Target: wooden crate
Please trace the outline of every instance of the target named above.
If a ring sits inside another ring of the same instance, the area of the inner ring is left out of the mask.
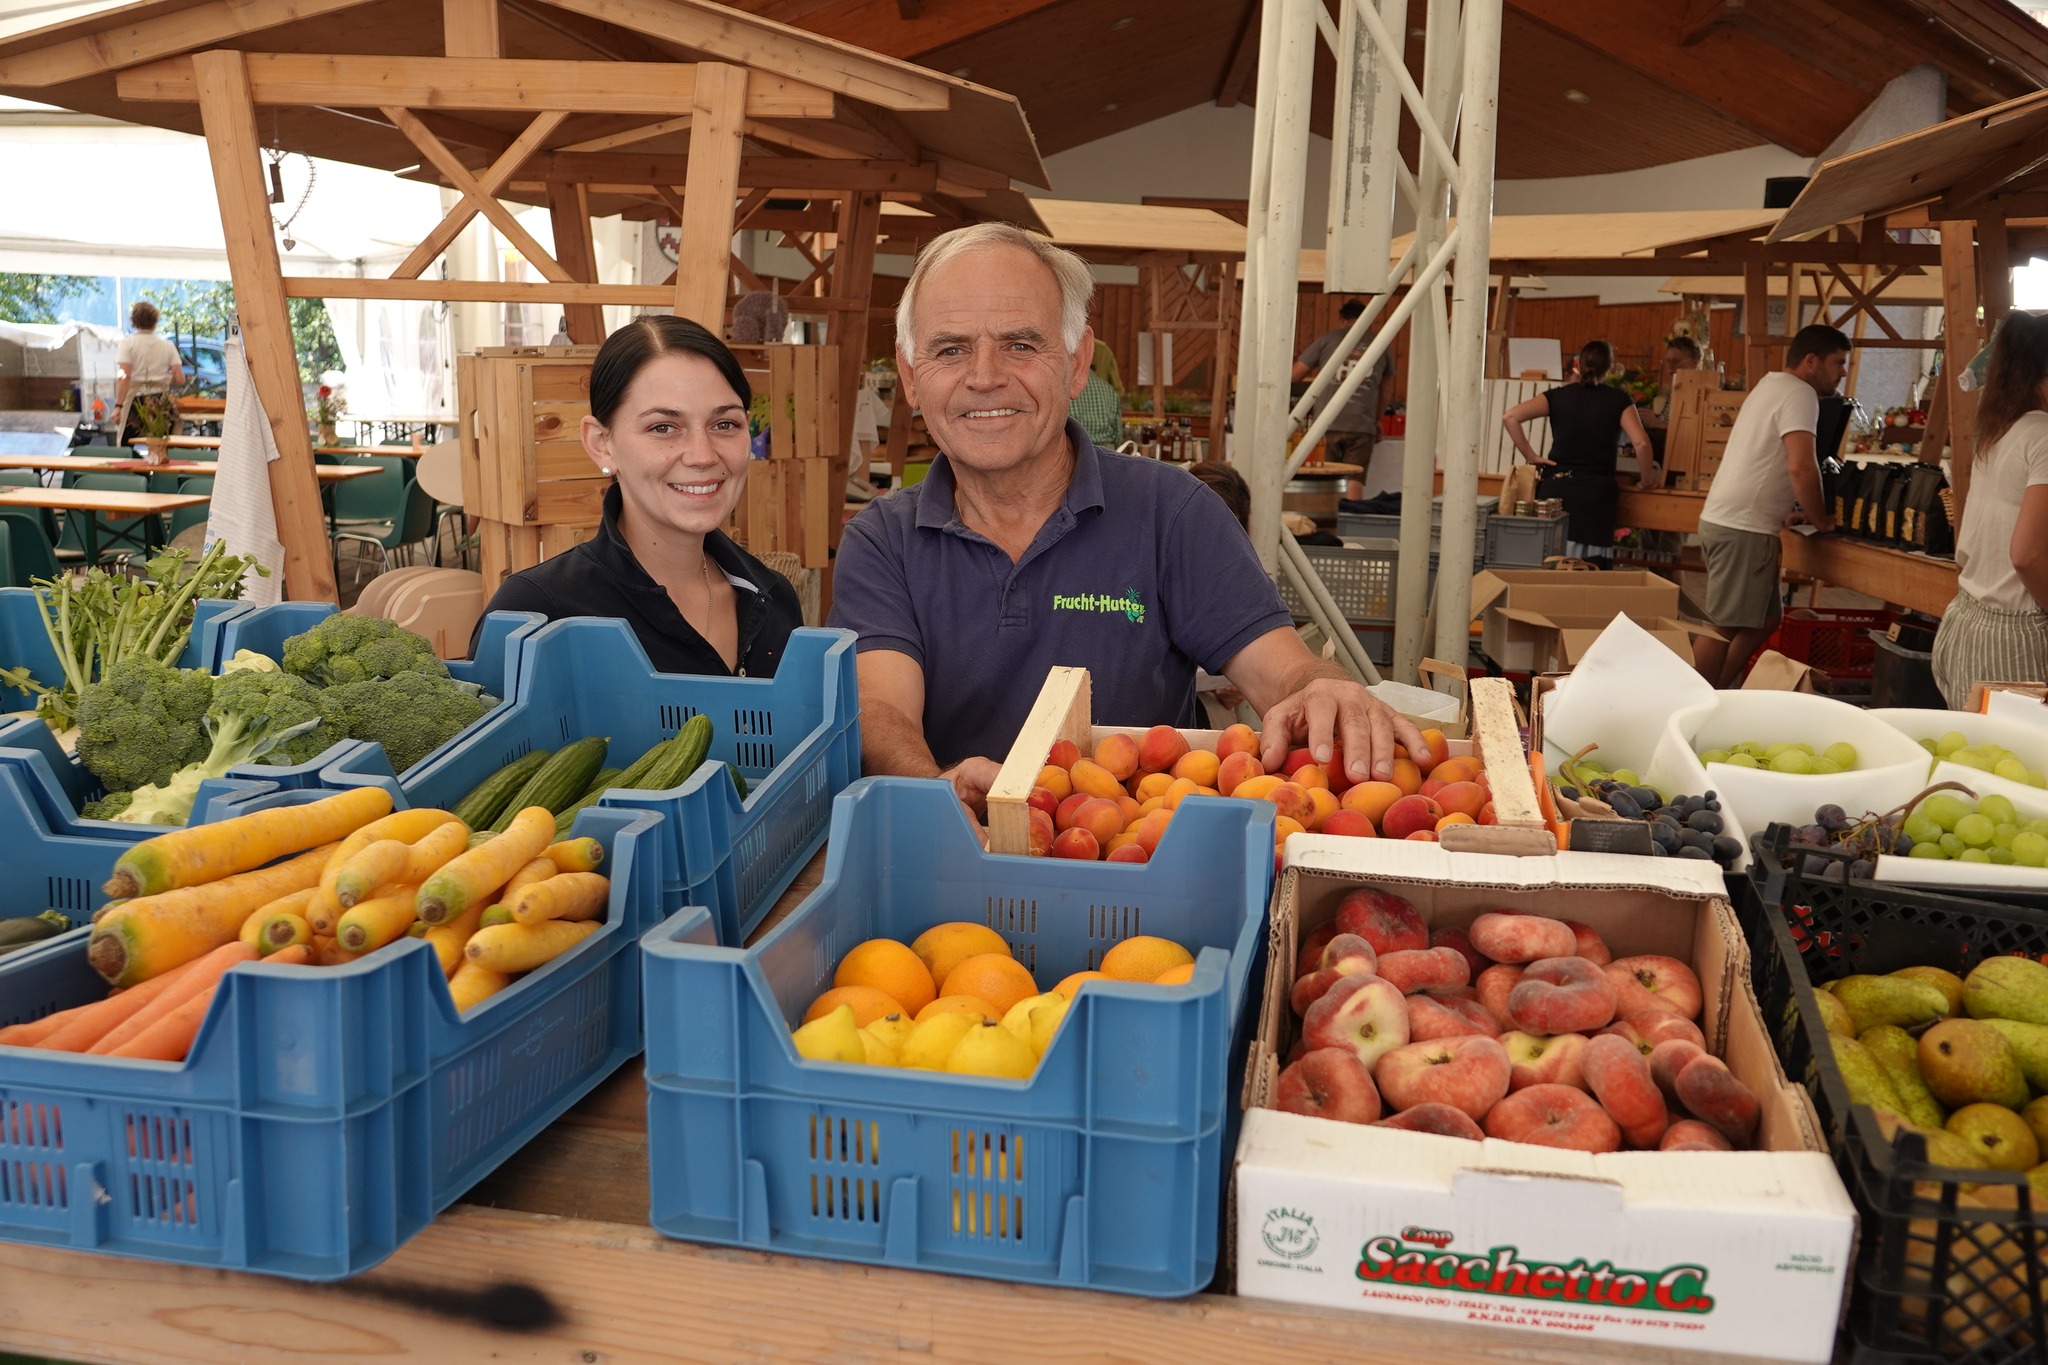
[[[1697,492],[1707,490],[1718,468],[1735,420],[1746,394],[1742,390],[1725,391],[1718,388],[1718,375],[1705,371],[1682,371],[1675,375],[1666,446],[1667,487]]]
[[[459,432],[465,511],[478,518],[485,592],[492,592],[505,574],[524,569],[592,537],[600,523],[607,480],[583,451],[580,423],[589,413],[589,371],[599,348],[588,346],[487,348],[457,357]],[[786,550],[797,553],[807,567],[825,567],[836,540],[845,461],[831,457],[838,424],[837,347],[777,346],[735,348],[757,392],[768,395],[771,418],[771,458],[751,465],[746,492],[726,530],[753,551]]]

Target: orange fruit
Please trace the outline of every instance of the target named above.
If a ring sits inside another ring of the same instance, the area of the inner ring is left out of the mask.
[[[1169,969],[1193,961],[1193,955],[1182,946],[1169,940],[1153,936],[1140,935],[1125,940],[1112,947],[1103,957],[1100,968],[1103,973],[1118,980],[1150,982]]]
[[[985,925],[972,922],[950,922],[933,926],[911,942],[911,949],[923,962],[935,984],[942,983],[958,964],[970,957],[982,954],[1010,954],[1011,950],[1000,934]]]
[[[1173,777],[1165,773],[1150,773],[1144,775],[1137,780],[1133,794],[1141,804],[1154,798],[1163,796],[1174,781]]]
[[[1314,804],[1312,817],[1306,824],[1311,833],[1319,831],[1326,819],[1340,808],[1339,798],[1326,788],[1309,788],[1308,793]]]
[[[1191,981],[1195,970],[1195,963],[1189,962],[1170,968],[1155,979],[1153,984],[1168,985],[1186,984]]]
[[[899,1002],[903,1012],[913,1014],[920,1010],[938,994],[929,971],[917,953],[902,943],[888,939],[871,939],[855,946],[843,956],[834,974],[834,985],[838,987],[868,986]]]
[[[1052,988],[1053,992],[1064,996],[1072,1002],[1081,987],[1088,980],[1114,980],[1105,973],[1092,970],[1084,970],[1069,975]]]
[[[982,954],[968,958],[954,967],[945,980],[942,994],[975,996],[993,1006],[998,1020],[1018,1001],[1040,993],[1029,971],[1006,953],[1000,954]]]
[[[814,1001],[804,1015],[803,1022],[808,1023],[829,1014],[841,1004],[853,1007],[856,1028],[863,1028],[877,1019],[893,1014],[904,1014],[903,1006],[885,993],[867,986],[847,986],[828,989]]]
[[[917,1013],[913,1022],[922,1023],[934,1016],[951,1013],[979,1016],[999,1023],[1004,1012],[997,1009],[987,1001],[971,995],[943,995],[936,998]]]

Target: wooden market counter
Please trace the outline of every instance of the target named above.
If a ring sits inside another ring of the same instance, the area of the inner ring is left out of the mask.
[[[1410,1365],[1419,1360],[1525,1365],[1531,1362],[1630,1362],[1634,1365],[1738,1365],[1753,1358],[1615,1345],[1487,1327],[1449,1327],[1384,1315],[1344,1314],[1214,1294],[1163,1302],[697,1245],[665,1239],[648,1224],[646,1101],[639,1060],[631,1061],[373,1272],[328,1285],[0,1242],[0,1348],[72,1361],[217,1364],[225,1360],[339,1365],[351,1361],[610,1363],[639,1360],[959,1361],[1101,1361],[1236,1365],[1271,1360],[1357,1365]],[[779,903],[764,930],[818,883],[822,852]]]
[[[1944,612],[1955,593],[1956,567],[1954,562],[1841,536],[1807,536],[1788,530],[1782,533],[1781,569],[1936,617]],[[1695,533],[1706,494],[1680,491],[1645,492],[1623,488],[1617,510],[1618,524],[1640,529]]]

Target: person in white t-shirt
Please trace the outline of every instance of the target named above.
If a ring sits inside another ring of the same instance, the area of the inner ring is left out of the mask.
[[[1933,676],[1950,708],[1970,709],[1975,684],[1981,682],[2048,679],[2048,528],[2048,314],[2010,313],[1996,332],[1976,418],[1977,450],[1957,538],[1957,594],[1943,614],[1933,647]]]
[[[1750,660],[1782,616],[1779,528],[1796,522],[1795,508],[1822,533],[1835,529],[1824,500],[1814,444],[1821,397],[1835,393],[1846,371],[1851,342],[1839,329],[1817,324],[1802,328],[1789,343],[1785,369],[1762,377],[1744,400],[1700,515],[1699,536],[1708,577],[1705,613],[1723,638],[1695,637],[1695,665],[1715,688],[1737,687]]]
[[[175,412],[170,392],[185,382],[180,354],[173,343],[155,334],[159,310],[147,301],[139,301],[131,307],[130,318],[134,331],[120,340],[116,355],[118,374],[115,409],[120,415],[121,445],[131,444],[147,430],[142,419],[145,412],[160,412],[159,429],[168,430]]]

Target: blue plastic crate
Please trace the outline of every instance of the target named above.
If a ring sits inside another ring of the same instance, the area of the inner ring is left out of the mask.
[[[628,626],[614,619],[578,618],[551,622],[526,640],[518,698],[403,775],[399,782],[412,805],[451,807],[487,776],[536,747],[554,748],[591,735],[607,735],[619,767],[678,730],[694,714],[708,715],[715,727],[706,765],[670,792],[616,791],[604,798],[604,806],[657,811],[666,816],[664,890],[677,903],[707,907],[723,944],[741,944],[824,841],[834,796],[858,776],[860,760],[854,635],[840,630],[801,629],[793,632],[772,680],[657,674]],[[322,778],[332,787],[390,773],[374,748],[329,766]],[[742,801],[720,763],[732,763],[750,783]]]
[[[660,913],[655,816],[590,810],[575,831],[603,841],[613,885],[606,926],[552,963],[458,1018],[431,947],[410,939],[346,967],[244,964],[231,969],[185,1063],[169,1064],[0,1047],[0,1239],[309,1279],[335,1279],[373,1267],[641,1048],[636,929]],[[100,996],[105,984],[85,965],[83,929],[0,960],[0,1024],[23,1021]],[[39,908],[45,898],[90,906],[120,849],[107,841],[25,840],[0,906],[9,915]],[[263,795],[240,809],[317,798],[318,791]]]
[[[837,799],[823,884],[755,947],[699,947],[706,912],[689,908],[642,939],[648,1029],[649,1157],[654,1227],[680,1239],[1037,1283],[1079,1286],[1164,1297],[1201,1291],[1214,1271],[1226,1155],[1236,1107],[1231,1068],[1249,1033],[1247,1002],[1266,940],[1266,910],[1273,869],[1274,810],[1266,803],[1193,798],[1182,805],[1151,863],[1137,866],[985,854],[946,782],[867,778]],[[1042,984],[1097,965],[1114,943],[1141,933],[1171,938],[1198,952],[1194,979],[1180,987],[1091,982],[1081,990],[1035,1075],[1021,1082],[800,1060],[789,1032],[853,945],[876,936],[908,941],[935,923],[978,920],[998,930]]]
[[[104,794],[97,780],[63,749],[53,732],[40,719],[30,716],[0,725],[0,768],[8,768],[17,779],[16,790],[33,812],[39,834],[133,843],[165,832],[168,827],[88,819],[78,813],[85,803]],[[298,768],[265,769],[245,766],[227,777],[203,781],[195,797],[192,823],[208,823],[231,803],[286,787],[318,785],[315,781],[278,779],[303,772]],[[261,772],[261,778],[246,775]]]
[[[53,685],[63,680],[56,652],[49,639],[36,589],[0,587],[0,668],[26,667],[35,680]],[[249,610],[242,602],[203,598],[194,604],[194,622],[187,645],[177,661],[180,667],[217,669],[224,632],[229,623]],[[32,694],[0,683],[0,713],[32,709],[36,702]]]

